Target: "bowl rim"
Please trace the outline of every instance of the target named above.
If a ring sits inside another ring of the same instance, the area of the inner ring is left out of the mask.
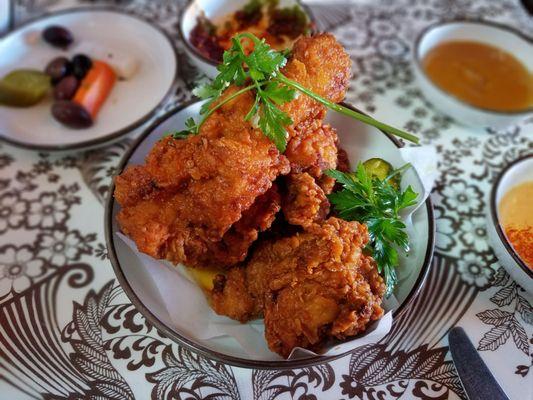
[[[165,121],[186,108],[200,102],[196,100],[191,100],[180,105],[167,112],[151,124],[135,141],[121,159],[117,167],[116,172],[112,179],[107,196],[104,219],[106,244],[110,261],[116,276],[121,286],[130,300],[141,313],[146,318],[165,335],[178,344],[204,357],[236,367],[252,369],[287,369],[307,367],[332,361],[346,356],[354,352],[357,348],[351,349],[339,355],[323,356],[316,356],[304,359],[296,360],[262,361],[250,360],[225,354],[212,350],[185,337],[174,330],[162,321],[145,306],[130,285],[127,278],[122,269],[115,249],[112,214],[115,203],[114,197],[115,179],[125,168],[132,155],[140,144],[160,125]],[[433,205],[429,195],[425,202],[426,209],[428,216],[428,244],[420,272],[412,288],[401,305],[393,313],[393,318],[397,318],[405,312],[420,292],[425,282],[432,264],[435,247],[436,228]],[[385,132],[379,130],[398,148],[404,147],[404,143]],[[358,111],[356,108],[346,103],[340,103],[353,110]]]
[[[492,221],[499,239],[508,253],[522,270],[529,278],[533,279],[533,269],[530,269],[520,257],[508,239],[503,230],[498,215],[498,208],[496,203],[497,193],[502,180],[511,169],[522,162],[529,159],[533,159],[533,153],[531,154],[526,154],[516,159],[507,165],[500,173],[495,180],[491,190],[489,202],[489,208]]]
[[[200,52],[198,50],[190,41],[189,37],[187,37],[183,31],[183,27],[184,15],[189,9],[196,0],[189,0],[187,4],[183,7],[179,14],[178,31],[180,38],[186,49],[203,62],[208,64],[211,66],[216,68],[220,63],[213,60],[207,57]],[[300,0],[294,0],[297,5],[305,12],[311,24],[312,25],[316,24],[316,19],[311,9],[308,5],[304,3]],[[312,32],[314,32],[314,28],[312,28]]]
[[[146,18],[112,6],[82,6],[55,11],[50,11],[22,23],[12,30],[0,36],[0,42],[32,24],[52,17],[70,14],[97,12],[107,12],[114,13],[133,18],[143,22],[160,33],[170,46],[174,57],[175,67],[175,72],[170,85],[161,99],[155,106],[143,116],[125,127],[97,138],[82,141],[77,143],[52,145],[44,144],[36,144],[18,140],[14,138],[9,137],[0,130],[0,140],[20,148],[32,150],[57,151],[76,150],[95,147],[112,141],[131,132],[148,121],[158,113],[166,102],[172,97],[177,80],[179,76],[179,58],[177,49],[170,35],[158,25],[151,22]]]
[[[470,110],[500,116],[527,116],[533,112],[533,105],[521,110],[511,111],[500,111],[488,108],[480,107],[471,104],[446,91],[436,84],[433,81],[426,73],[422,65],[422,61],[419,55],[419,50],[422,40],[430,33],[436,29],[449,25],[480,25],[505,31],[512,34],[522,40],[523,40],[533,47],[533,38],[510,26],[491,21],[476,19],[463,19],[460,18],[452,20],[446,21],[441,21],[430,25],[420,31],[415,40],[413,47],[413,57],[415,68],[431,85],[434,88],[442,95],[453,101],[457,104]],[[500,48],[502,47],[494,46]]]

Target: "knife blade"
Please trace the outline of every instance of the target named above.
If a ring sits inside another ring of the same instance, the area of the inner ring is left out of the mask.
[[[498,383],[478,353],[466,334],[463,328],[459,327],[453,327],[448,334],[449,345],[453,361],[464,390],[469,400],[509,400],[507,396]]]

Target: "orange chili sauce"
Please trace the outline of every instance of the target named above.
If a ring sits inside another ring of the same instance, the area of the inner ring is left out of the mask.
[[[463,101],[478,107],[498,111],[518,111],[527,109],[533,105],[533,74],[516,58],[511,54],[497,47],[473,41],[449,41],[436,46],[428,52],[422,61],[423,68],[431,80],[443,90]]]
[[[507,238],[519,256],[530,269],[533,269],[533,208],[531,205],[531,199],[533,199],[533,181],[523,183],[512,188],[504,195],[499,205],[499,217]]]

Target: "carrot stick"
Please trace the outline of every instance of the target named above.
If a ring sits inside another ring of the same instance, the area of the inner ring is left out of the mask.
[[[73,99],[74,102],[84,107],[94,119],[111,91],[116,80],[116,76],[112,68],[106,63],[101,61],[95,60],[91,68],[81,83]]]

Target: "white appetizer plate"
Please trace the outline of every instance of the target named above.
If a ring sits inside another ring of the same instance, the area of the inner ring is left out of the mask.
[[[449,21],[433,25],[421,32],[415,43],[414,50],[414,68],[418,83],[424,94],[438,109],[454,118],[459,123],[475,127],[491,127],[500,129],[519,122],[533,114],[533,107],[524,110],[513,112],[503,112],[475,107],[446,92],[439,87],[426,75],[422,66],[422,61],[428,52],[436,46],[446,41],[472,41],[484,43],[504,50],[511,54],[524,64],[529,71],[533,73],[533,39],[509,27],[486,21]]]
[[[509,242],[500,223],[498,207],[503,197],[512,188],[525,182],[533,180],[533,153],[519,158],[507,166],[500,174],[497,178],[494,184],[490,195],[488,212],[487,213],[488,235],[493,248],[500,262],[515,281],[528,292],[533,296],[533,270],[530,269],[519,256]]]
[[[0,138],[13,144],[35,149],[52,150],[62,150],[97,146],[126,134],[152,117],[170,93],[177,75],[177,57],[175,49],[169,37],[155,26],[137,17],[110,9],[91,8],[68,10],[41,17],[22,26],[0,39],[0,77],[15,69],[26,68],[44,70],[49,61],[59,56],[69,57],[84,51],[91,57],[91,47],[97,46],[101,49],[109,49],[109,53],[127,54],[139,61],[139,68],[131,79],[117,82],[100,111],[92,127],[85,129],[71,129],[57,122],[51,115],[52,99],[50,95],[36,105],[28,108],[17,108],[0,105]],[[61,25],[70,30],[74,37],[74,43],[65,51],[52,47],[40,38],[41,32],[50,25]]]
[[[212,20],[224,17],[241,9],[250,1],[248,0],[192,0],[182,11],[179,24],[179,31],[186,50],[196,67],[208,77],[213,79],[218,75],[217,67],[218,63],[201,54],[190,41],[190,34],[196,25],[198,17],[203,15]],[[300,6],[305,12],[311,22],[315,21],[309,7],[307,7],[298,0],[280,0],[279,7],[292,7],[296,5]]]
[[[196,352],[228,364],[248,368],[272,369],[279,368],[299,368],[328,361],[344,356],[353,350],[334,356],[311,356],[294,360],[284,360],[274,353],[264,357],[251,357],[231,338],[219,338],[206,341],[201,340],[192,333],[178,329],[169,317],[164,303],[143,264],[132,249],[116,236],[120,231],[116,218],[120,207],[113,199],[114,186],[112,185],[106,208],[105,224],[107,245],[111,261],[120,283],[131,300],[146,318],[169,337]],[[398,304],[393,311],[393,317],[400,315],[407,307],[421,288],[428,273],[433,255],[435,228],[432,205],[429,198],[413,215],[413,225],[414,231],[411,235],[411,251],[408,256],[402,256],[398,273],[399,281],[394,293]],[[359,161],[374,157],[380,157],[390,161],[396,168],[404,164],[399,148],[398,142],[379,130],[329,110],[326,122],[337,129],[341,147],[346,150],[353,167]],[[187,118],[196,117],[199,113],[201,102],[197,102],[170,112],[152,125],[136,142],[122,160],[118,168],[120,174],[127,165],[142,164],[146,156],[157,141],[166,133],[182,129]],[[424,192],[419,178],[414,169],[409,169],[402,180],[402,186],[410,185],[419,193]],[[174,318],[182,318],[186,312],[176,312]],[[184,277],[176,272],[174,278],[177,282]],[[179,321],[184,326],[188,326],[187,321]],[[188,306],[181,303],[178,308]]]

